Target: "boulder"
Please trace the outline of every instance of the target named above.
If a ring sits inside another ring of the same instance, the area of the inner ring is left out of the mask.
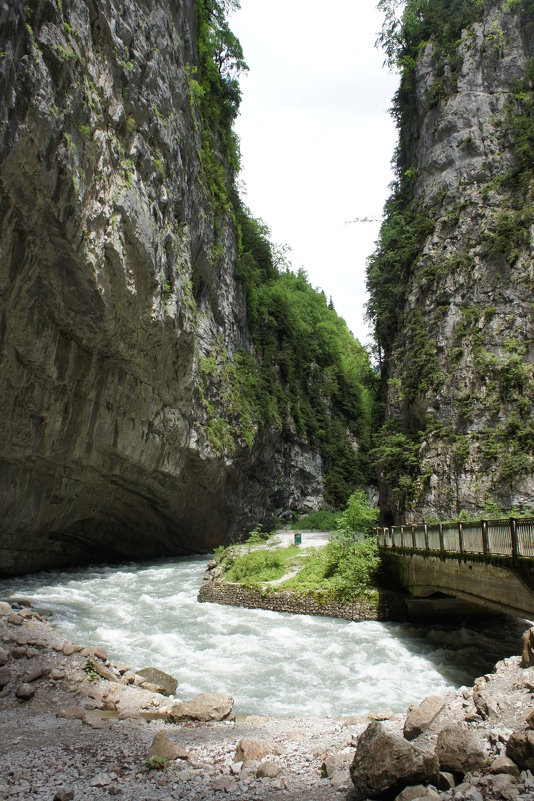
[[[521,667],[526,668],[534,666],[534,628],[529,628],[523,635],[523,650],[522,654]]]
[[[160,757],[168,760],[187,759],[188,755],[188,751],[183,746],[179,745],[169,738],[164,731],[158,731],[154,737],[148,753],[148,758],[155,757]]]
[[[444,771],[440,771],[438,775],[437,786],[439,790],[446,791],[454,789],[456,785],[455,779],[453,774],[449,772]]]
[[[490,770],[492,774],[506,774],[517,777],[520,775],[520,771],[517,765],[509,757],[503,756],[498,757],[492,762]]]
[[[438,696],[429,696],[422,701],[419,705],[410,706],[407,712],[403,733],[406,740],[412,740],[428,729],[434,720],[444,707],[445,699]]]
[[[426,787],[422,785],[413,785],[404,788],[396,797],[394,801],[416,801],[416,799],[429,799],[429,801],[439,801],[440,795],[434,788]]]
[[[436,755],[425,752],[408,742],[402,737],[387,730],[384,725],[378,722],[372,722],[357,740],[356,751],[350,770],[352,780],[360,798],[371,797],[384,793],[392,794],[402,789],[407,785],[426,781],[438,774],[439,766]]]
[[[10,613],[7,618],[8,622],[12,625],[20,626],[24,623],[24,618],[20,615],[16,613]]]
[[[145,679],[141,685],[143,688],[169,696],[174,695],[178,686],[178,681],[172,676],[154,667],[149,667],[138,671],[137,674]]]
[[[11,605],[8,603],[4,601],[0,601],[0,617],[11,615],[12,611],[13,611]]]
[[[0,647],[0,666],[2,666],[6,664],[9,660],[10,656],[10,652],[6,649]]]
[[[168,712],[168,716],[173,722],[184,720],[195,720],[203,722],[224,720],[231,717],[233,710],[233,700],[230,696],[220,693],[208,693],[201,694],[188,701],[179,702],[174,704]]]
[[[35,688],[30,684],[26,683],[22,683],[17,689],[15,694],[18,699],[26,701],[31,699],[35,693]]]
[[[275,747],[272,742],[262,739],[243,738],[238,743],[234,759],[234,762],[248,762],[261,760],[266,756],[275,752]]]
[[[263,761],[258,767],[256,774],[258,778],[265,778],[274,779],[281,773],[282,769],[280,765],[274,762],[270,761]]]
[[[2,690],[9,683],[10,677],[9,669],[7,668],[0,668],[0,690]]]
[[[443,770],[457,772],[463,774],[469,771],[481,770],[486,764],[487,756],[481,739],[475,732],[455,726],[445,727],[439,734],[436,746],[436,755]]]
[[[526,718],[526,722],[527,726],[531,729],[534,729],[534,709],[532,709],[529,713]],[[2,664],[1,660],[1,656],[0,659],[0,664]]]
[[[514,732],[508,740],[506,747],[506,755],[520,768],[526,770],[534,770],[534,731],[529,730],[522,732]]]

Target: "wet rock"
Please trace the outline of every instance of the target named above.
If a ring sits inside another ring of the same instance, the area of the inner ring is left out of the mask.
[[[443,729],[438,736],[436,747],[436,755],[440,763],[440,767],[446,771],[456,772],[464,774],[468,771],[479,770],[486,765],[487,756],[481,739],[475,732],[455,726],[451,726]]]
[[[92,649],[92,651],[93,655],[98,659],[103,660],[101,661],[106,662],[108,657],[107,658],[107,653],[105,649],[100,646],[98,646]]]
[[[144,680],[141,686],[154,692],[157,692],[169,696],[174,695],[178,686],[178,681],[172,676],[154,667],[150,667],[137,671],[137,675],[141,676]]]
[[[263,761],[258,767],[256,774],[259,778],[265,778],[274,779],[278,777],[282,770],[281,766],[274,762],[270,761]]]
[[[523,633],[523,649],[521,663],[521,667],[526,668],[534,666],[534,626]]]
[[[12,625],[20,626],[24,623],[24,618],[18,614],[16,613],[11,613],[13,614],[9,614],[7,618],[8,622]]]
[[[63,651],[64,655],[69,656],[75,653],[76,649],[76,646],[72,643],[66,643],[63,647]]]
[[[11,615],[12,611],[13,611],[11,606],[8,602],[0,601],[0,617]]]
[[[428,729],[434,720],[441,711],[445,703],[445,699],[437,696],[429,696],[422,701],[419,705],[410,706],[407,713],[403,731],[404,737],[408,740],[412,740]]]
[[[27,683],[22,683],[16,690],[15,694],[18,699],[26,701],[31,699],[35,693],[35,688],[31,684]]]
[[[208,693],[199,695],[190,700],[176,703],[172,706],[168,713],[169,718],[173,721],[190,720],[195,720],[203,722],[224,720],[230,718],[233,712],[233,700],[230,696],[220,693]]]
[[[272,742],[262,739],[242,738],[238,743],[235,754],[234,762],[245,762],[258,761],[262,759],[266,756],[275,752],[275,747]]]
[[[438,761],[435,755],[424,752],[413,745],[400,736],[389,731],[380,723],[372,722],[357,740],[356,752],[350,770],[352,780],[359,797],[363,798],[385,793],[391,794],[404,788],[408,784],[425,781],[436,775],[439,769]]]
[[[154,737],[148,753],[148,758],[155,757],[159,757],[170,760],[183,759],[187,759],[188,755],[188,751],[182,746],[178,744],[169,738],[164,731],[159,731]]]
[[[10,652],[6,649],[0,647],[0,666],[2,666],[6,665],[9,660],[10,656]]]
[[[0,668],[0,690],[2,690],[9,683],[10,677],[9,670],[7,667],[4,667]]]
[[[530,730],[523,732],[514,732],[508,740],[506,748],[506,754],[520,769],[534,769],[534,731]]]

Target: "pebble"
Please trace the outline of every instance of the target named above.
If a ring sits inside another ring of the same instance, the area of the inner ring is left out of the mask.
[[[103,787],[107,786],[111,784],[111,780],[109,776],[105,773],[99,773],[90,782],[91,786],[96,787]]]
[[[22,683],[17,689],[15,694],[18,699],[23,700],[30,700],[34,696],[35,692],[35,688],[31,684],[27,683]]]

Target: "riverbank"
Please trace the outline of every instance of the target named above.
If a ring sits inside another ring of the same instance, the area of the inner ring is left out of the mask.
[[[442,784],[456,782],[454,801],[478,801],[501,798],[516,801],[533,798],[534,780],[525,763],[533,759],[534,732],[530,732],[529,714],[534,707],[532,669],[521,669],[519,656],[499,662],[495,672],[475,682],[475,687],[452,691],[409,712],[406,720],[385,710],[370,710],[369,714],[343,718],[307,718],[237,717],[220,701],[210,706],[227,719],[205,722],[191,718],[191,703],[187,719],[177,721],[177,700],[140,686],[147,679],[107,660],[103,649],[83,647],[67,640],[41,616],[25,606],[1,604],[0,609],[0,739],[0,799],[41,799],[45,801],[101,801],[115,795],[126,801],[173,801],[177,799],[205,801],[218,798],[302,801],[358,797],[350,775],[351,764],[356,783],[370,790],[378,776],[389,776],[391,798],[406,784],[416,784],[423,778],[394,775],[387,755],[400,746],[427,754],[426,762],[436,774],[427,776],[427,783],[441,784],[442,790],[420,790],[424,797],[451,801],[453,793]],[[173,759],[146,762],[156,737],[156,752],[164,744]],[[518,732],[515,762],[506,757],[507,743],[513,742],[512,732]],[[452,731],[456,738],[446,753],[443,747],[443,732]],[[437,776],[435,756],[439,746],[442,777]],[[412,738],[409,742],[402,734],[407,725]],[[468,763],[461,761],[466,752],[471,755]],[[402,765],[412,764],[405,754]]]

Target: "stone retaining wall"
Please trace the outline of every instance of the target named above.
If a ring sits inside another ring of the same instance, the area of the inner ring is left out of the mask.
[[[399,593],[380,592],[377,597],[351,603],[325,599],[322,595],[301,595],[285,591],[267,593],[241,585],[222,582],[218,579],[206,581],[200,590],[198,597],[199,602],[210,602],[248,608],[257,608],[280,612],[286,612],[296,614],[306,614],[346,619],[352,621],[379,620],[406,620],[408,616],[405,601]]]

